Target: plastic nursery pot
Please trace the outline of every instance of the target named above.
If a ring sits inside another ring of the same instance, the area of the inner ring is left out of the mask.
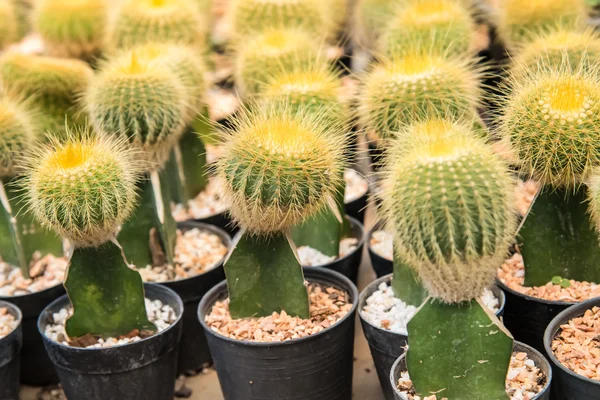
[[[202,218],[188,221],[184,221],[185,223],[190,222],[196,222],[214,226],[219,228],[223,230],[232,237],[239,231],[239,227],[233,222],[229,216],[227,211],[215,214]]]
[[[570,320],[574,318],[581,317],[587,310],[600,305],[600,298],[595,298],[575,305],[561,312],[551,321],[546,330],[544,336],[544,345],[547,356],[551,363],[555,378],[553,391],[556,400],[600,400],[600,381],[590,379],[581,375],[577,374],[566,367],[557,359],[552,350],[552,342],[559,332],[561,325],[565,324]]]
[[[364,221],[367,204],[369,192],[369,187],[366,192],[360,197],[349,202],[345,203],[345,213],[359,221],[360,223],[364,224]],[[366,179],[365,177],[361,179]]]
[[[529,359],[533,360],[538,368],[540,368],[546,379],[543,389],[535,396],[531,400],[550,400],[550,390],[552,383],[552,370],[549,363],[540,352],[525,344],[515,341],[514,343],[513,350],[517,352],[523,352],[527,353]],[[406,354],[402,354],[395,362],[388,377],[388,384],[394,389],[393,398],[395,400],[407,400],[407,397],[397,389],[397,383],[402,372],[407,371],[405,359]],[[567,399],[561,398],[559,400],[565,400]]]
[[[560,301],[552,301],[540,299],[520,293],[510,288],[497,279],[497,284],[504,292],[506,296],[506,303],[504,317],[504,324],[514,337],[517,340],[533,347],[539,351],[544,352],[544,348],[543,339],[546,328],[553,319],[561,312],[574,304]]]
[[[376,291],[381,283],[390,284],[392,277],[392,273],[370,283],[360,294],[358,306],[358,313],[363,331],[368,343],[383,393],[388,400],[394,399],[394,392],[389,380],[389,376],[393,365],[404,352],[409,339],[406,335],[379,328],[371,324],[364,319],[361,313],[366,304],[367,299]],[[496,313],[497,317],[501,317],[504,311],[505,300],[504,293],[498,288],[494,286],[492,290],[494,294],[499,300],[499,309]]]
[[[367,245],[368,251],[372,266],[378,279],[393,272],[393,260],[384,257],[373,250],[371,246],[371,240],[373,233],[378,231],[382,229],[382,223],[378,223],[368,232]]]
[[[299,399],[322,400],[350,400],[352,396],[353,353],[354,333],[354,318],[358,301],[358,291],[350,280],[337,272],[322,268],[304,267],[304,276],[308,281],[336,287],[347,292],[353,304],[351,311],[343,318],[331,327],[311,336],[282,342],[272,342],[268,343],[234,340],[221,335],[206,325],[205,318],[216,301],[225,299],[227,295],[227,284],[223,282],[207,293],[201,301],[198,310],[198,318],[206,333],[221,387],[225,400],[260,400],[269,399],[286,400]]]
[[[38,318],[38,327],[51,360],[53,362],[66,396],[70,400],[101,400],[116,399],[139,400],[172,400],[174,395],[178,347],[182,329],[183,302],[174,291],[161,285],[144,283],[146,297],[153,300],[157,299],[173,308],[178,316],[177,320],[165,330],[143,340],[123,345],[105,348],[80,348],[64,345],[47,338],[43,333],[49,322],[48,316],[70,306],[67,295],[63,296],[50,304]]]
[[[9,313],[13,315],[17,321],[18,325],[6,336],[0,339],[0,399],[10,400],[19,398],[20,353],[22,346],[22,314],[18,307],[8,302],[0,301],[0,308],[7,308]]]
[[[188,371],[195,371],[213,362],[209,350],[204,331],[197,321],[197,311],[200,300],[210,289],[226,278],[223,267],[224,257],[217,266],[201,274],[185,279],[159,283],[170,288],[178,294],[182,300],[184,307],[182,318],[183,327],[178,362],[177,375],[182,374]],[[178,223],[178,228],[184,231],[196,228],[202,231],[207,231],[218,236],[228,249],[231,245],[231,238],[223,229],[203,223],[188,221],[186,222]]]
[[[315,266],[313,267],[330,269],[339,273],[347,277],[355,284],[357,283],[358,272],[362,259],[362,255],[364,246],[365,238],[363,225],[356,219],[348,215],[345,216],[349,219],[352,234],[351,237],[357,239],[358,243],[356,248],[348,254],[329,263]]]
[[[41,291],[19,296],[4,297],[0,297],[0,299],[11,303],[17,306],[22,312],[22,325],[23,345],[21,351],[20,371],[21,383],[33,386],[43,386],[58,383],[58,377],[48,356],[41,336],[37,328],[37,322],[38,318],[46,306],[65,293],[64,286],[61,284],[55,286]]]

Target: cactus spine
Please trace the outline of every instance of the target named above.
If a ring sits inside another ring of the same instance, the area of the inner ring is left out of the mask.
[[[5,48],[10,44],[18,40],[19,34],[19,28],[17,20],[17,14],[12,0],[0,0],[0,50]]]
[[[126,335],[133,331],[155,331],[156,327],[147,319],[141,276],[127,265],[120,246],[114,236],[119,227],[131,214],[135,207],[135,185],[139,177],[140,165],[133,157],[134,151],[121,139],[115,139],[103,135],[68,131],[67,137],[60,140],[53,138],[48,144],[37,149],[28,162],[27,169],[28,173],[22,185],[30,209],[41,223],[52,228],[72,243],[70,263],[65,286],[74,309],[73,314],[66,322],[66,332],[71,339],[90,334],[101,337]]]
[[[68,57],[81,58],[85,60],[90,60],[99,54],[103,46],[104,30],[108,16],[108,5],[106,0],[39,0],[36,5],[33,18],[35,28],[44,41],[45,47],[50,55],[61,57]]]

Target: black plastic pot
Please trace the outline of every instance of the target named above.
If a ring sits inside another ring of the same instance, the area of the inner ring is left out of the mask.
[[[390,385],[389,380],[390,371],[395,361],[404,353],[408,340],[407,335],[396,333],[373,326],[363,318],[361,312],[365,306],[368,298],[377,290],[379,285],[384,282],[389,284],[392,278],[391,273],[372,282],[364,289],[360,295],[358,307],[358,314],[360,318],[361,325],[369,346],[381,387],[386,399],[390,400],[394,398],[393,389]],[[499,301],[499,309],[496,315],[501,317],[504,310],[505,298],[503,292],[495,286],[492,290]]]
[[[371,262],[372,267],[376,274],[377,278],[380,278],[393,272],[393,261],[380,255],[372,249],[371,244],[371,239],[373,233],[382,229],[382,223],[378,223],[369,231],[367,239],[367,246],[369,255]]]
[[[21,383],[33,386],[43,386],[58,383],[58,377],[48,356],[45,349],[42,338],[37,327],[37,322],[38,318],[46,306],[65,293],[64,287],[60,284],[53,287],[37,292],[20,296],[4,297],[0,297],[0,299],[16,305],[22,312],[22,324],[23,345],[21,351],[20,373],[21,379]]]
[[[364,246],[365,238],[363,225],[356,219],[347,215],[346,216],[350,222],[352,234],[352,237],[358,239],[358,246],[350,253],[343,257],[326,264],[315,266],[314,267],[330,269],[339,273],[347,277],[355,284],[357,283],[358,272],[362,259],[362,255]]]
[[[352,201],[345,204],[345,213],[350,216],[354,218],[363,224],[364,224],[365,212],[366,212],[369,190],[368,190],[360,197]]]
[[[217,266],[201,274],[185,279],[160,283],[176,292],[182,300],[184,307],[182,319],[183,327],[178,362],[177,375],[190,371],[194,371],[211,364],[212,360],[204,332],[197,319],[197,311],[200,300],[210,289],[226,278],[223,267],[224,258]],[[178,228],[184,231],[196,228],[203,231],[208,231],[220,237],[223,243],[229,249],[231,245],[231,237],[221,228],[206,224],[192,221],[178,223]]]
[[[267,399],[288,400],[308,399],[313,400],[350,400],[352,396],[352,380],[353,366],[354,320],[358,299],[357,289],[349,279],[338,273],[323,268],[303,267],[305,278],[309,281],[337,287],[348,292],[353,305],[350,312],[336,324],[325,330],[309,337],[274,343],[251,342],[229,339],[211,330],[205,323],[205,318],[216,301],[225,299],[227,295],[226,281],[221,283],[204,296],[198,309],[198,317],[206,333],[221,387],[225,400],[263,400]]]
[[[158,299],[174,308],[179,317],[175,323],[163,331],[143,340],[123,345],[106,348],[82,348],[70,347],[51,340],[42,334],[50,320],[49,315],[71,305],[66,295],[51,303],[39,317],[38,328],[43,337],[46,348],[60,378],[60,382],[69,400],[101,400],[116,399],[139,400],[173,400],[178,348],[182,330],[182,321],[183,303],[174,291],[161,285],[145,283],[146,297],[152,299]]]
[[[5,400],[17,400],[19,397],[20,352],[22,347],[22,314],[18,307],[8,302],[0,301],[0,308],[7,308],[9,313],[13,315],[18,322],[17,327],[6,336],[0,339],[0,399]]]
[[[600,400],[600,381],[590,379],[586,377],[579,375],[567,368],[556,358],[552,349],[552,341],[556,337],[560,330],[560,326],[566,323],[573,318],[581,317],[587,310],[595,306],[600,306],[600,298],[595,298],[573,306],[561,312],[551,321],[546,330],[544,336],[544,344],[547,357],[551,362],[555,377],[553,391],[555,400]]]
[[[515,341],[513,346],[514,351],[527,353],[528,357],[534,361],[537,367],[541,369],[546,378],[546,382],[542,391],[532,398],[532,400],[549,400],[551,391],[550,390],[552,383],[552,370],[548,362],[540,352],[525,344]],[[397,383],[401,373],[407,370],[405,360],[405,354],[402,354],[395,362],[388,377],[388,384],[394,389],[394,400],[407,400],[407,397],[400,392],[397,388],[396,382]],[[560,398],[560,400],[568,400],[565,398]]]
[[[196,219],[183,222],[197,222],[215,226],[222,229],[226,232],[232,237],[239,231],[239,227],[231,220],[227,211],[221,212],[223,213],[214,214],[204,218]]]
[[[543,336],[547,326],[558,314],[573,304],[559,301],[549,301],[522,294],[513,290],[497,279],[497,284],[504,292],[506,296],[506,303],[504,317],[504,324],[517,341],[530,345],[539,351],[544,352]]]

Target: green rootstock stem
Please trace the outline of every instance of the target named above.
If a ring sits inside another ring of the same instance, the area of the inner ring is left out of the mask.
[[[453,400],[509,400],[505,387],[505,381],[510,362],[513,346],[513,340],[501,327],[501,322],[486,310],[486,306],[473,299],[472,303],[454,304],[444,304],[430,297],[408,324],[409,348],[406,356],[408,371],[417,393],[422,396],[436,394],[438,398],[446,397]]]
[[[66,331],[69,338],[73,339],[89,334],[106,338],[129,334],[134,330],[155,332],[156,328],[147,317],[144,298],[144,289],[142,279],[138,272],[128,267],[121,248],[116,243],[107,242],[96,248],[79,248],[74,250],[70,260],[65,286],[73,308],[73,314],[66,322]]]
[[[310,316],[307,290],[304,284],[304,279],[301,266],[295,255],[285,234],[277,233],[267,238],[255,236],[241,232],[236,246],[224,266],[227,280],[230,303],[229,308],[233,318],[270,316],[273,312],[284,310],[290,315],[305,318]]]
[[[393,275],[391,283],[395,296],[409,305],[419,307],[428,296],[426,289],[422,285],[413,268],[412,268],[398,256],[394,253],[393,268]]]
[[[13,213],[12,207],[10,203],[4,182],[0,180],[0,203],[1,207],[0,218],[0,254],[5,262],[19,267],[24,277],[29,277],[29,268],[22,244],[22,236],[19,230],[16,218]]]
[[[128,260],[139,268],[155,264],[152,256],[151,245],[151,232],[153,228],[157,231],[160,246],[164,254],[164,261],[169,264],[173,263],[176,238],[176,223],[172,217],[170,205],[171,202],[167,180],[154,170],[139,185],[140,201],[131,219],[123,225],[118,237],[123,247]]]
[[[177,156],[175,152],[176,145],[170,153],[169,159],[165,165],[164,169],[161,173],[161,175],[166,181],[169,187],[169,193],[173,202],[180,204],[187,204],[189,198],[183,185],[185,179],[182,168],[180,168],[177,160]]]
[[[581,188],[576,191],[544,187],[534,201],[519,231],[519,244],[525,267],[525,286],[541,286],[546,284],[555,276],[582,281],[600,282],[600,269],[597,264],[600,257],[600,247],[598,241],[598,236],[588,213],[585,188]]]
[[[194,198],[205,188],[208,183],[208,175],[206,157],[206,149],[200,136],[192,131],[188,129],[181,137],[179,144],[175,149],[176,160],[180,169],[183,173],[184,180],[181,184],[185,190],[185,194],[189,200]]]

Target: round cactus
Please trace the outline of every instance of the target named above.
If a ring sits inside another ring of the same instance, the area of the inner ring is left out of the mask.
[[[19,27],[17,19],[17,14],[12,0],[0,0],[0,50],[4,48],[8,45],[18,40],[19,32]]]
[[[362,86],[358,98],[358,111],[361,124],[373,138],[386,139],[408,121],[436,116],[443,116],[455,118],[474,118],[479,102],[481,73],[474,67],[470,59],[447,58],[432,54],[412,53],[400,58],[395,58],[376,65],[362,78]]]
[[[514,237],[516,221],[513,209],[514,183],[508,168],[486,143],[477,137],[468,124],[434,120],[417,123],[406,127],[399,133],[397,141],[392,143],[382,177],[382,205],[387,221],[395,235],[395,249],[400,257],[413,266],[431,295],[449,303],[469,301],[480,296],[484,288],[492,284],[498,268],[507,254],[509,246]]]
[[[129,217],[135,206],[136,194],[135,190],[139,169],[133,158],[133,152],[124,141],[102,135],[94,135],[79,132],[75,134],[70,132],[68,140],[51,139],[48,144],[36,149],[34,154],[28,159],[27,174],[23,186],[30,211],[42,223],[73,242],[77,247],[86,247],[97,246],[114,237],[117,229]]]
[[[354,10],[353,23],[354,41],[364,48],[372,48],[384,30],[394,11],[394,0],[358,0]]]
[[[289,114],[280,106],[260,108],[252,112],[246,111],[241,115],[224,146],[224,154],[217,162],[217,172],[223,183],[223,191],[233,217],[242,227],[257,233],[266,233],[285,230],[317,212],[328,204],[328,199],[332,199],[342,180],[342,174],[345,167],[344,153],[347,137],[344,132],[331,131],[324,127],[318,114],[306,113]]]
[[[521,79],[513,79],[512,86],[506,88],[508,95],[503,108],[505,113],[501,119],[500,130],[502,137],[519,159],[522,171],[544,184],[570,188],[585,182],[592,167],[600,164],[600,135],[597,128],[600,123],[600,81],[597,68],[589,69],[578,68],[574,73],[566,62],[557,69],[553,69],[542,66],[538,69],[531,71]]]
[[[235,61],[235,80],[238,91],[244,96],[257,94],[262,85],[267,84],[275,72],[297,68],[309,65],[319,58],[321,45],[303,30],[282,28],[284,29],[268,29],[262,33],[238,44],[238,48]]]
[[[276,73],[272,76],[269,83],[261,90],[260,100],[263,104],[270,105],[276,104],[287,105],[289,111],[296,114],[302,110],[322,115],[323,123],[328,127],[333,127],[343,130],[349,121],[349,110],[346,104],[340,100],[342,85],[339,74],[336,70],[327,64],[317,62],[307,67],[293,69],[289,71],[284,70]]]
[[[316,0],[235,0],[231,3],[229,14],[231,21],[233,35],[238,37],[258,33],[270,28],[294,27],[304,29],[309,32],[323,32],[325,36],[330,35],[335,28],[335,24],[331,17],[328,2]]]
[[[522,75],[526,70],[543,66],[547,68],[555,69],[567,61],[573,71],[588,64],[593,64],[600,56],[600,39],[593,29],[581,29],[577,30],[560,27],[551,31],[539,35],[522,47],[519,51],[513,71],[514,75]]]
[[[555,0],[551,1],[541,0],[531,0],[524,2],[517,0],[505,0],[498,9],[496,25],[497,25],[500,35],[507,43],[511,47],[527,41],[534,35],[547,31],[558,24],[560,24],[566,28],[573,28],[584,22],[586,18],[587,8],[585,4],[585,0]]]
[[[92,124],[98,130],[127,138],[132,146],[140,150],[137,156],[146,161],[150,161],[160,168],[168,158],[170,150],[185,126],[185,119],[187,107],[187,100],[185,88],[175,73],[165,66],[158,63],[150,63],[140,60],[135,50],[108,61],[90,83],[83,99]]]
[[[166,42],[192,46],[197,48],[205,46],[208,26],[197,6],[192,2],[184,0],[125,0],[120,6],[108,25],[107,42],[108,48],[129,49],[135,46],[147,43]]]
[[[19,159],[23,154],[29,151],[35,142],[37,133],[36,118],[28,109],[25,104],[18,103],[5,98],[0,98],[0,178],[16,176],[19,172]]]
[[[468,52],[475,35],[476,27],[475,22],[472,16],[472,11],[463,0],[402,0],[396,3],[394,13],[380,39],[379,48],[386,55],[405,54],[415,49],[427,49],[440,54],[464,54]]]
[[[33,18],[35,28],[44,41],[45,47],[50,55],[61,57],[71,57],[88,59],[99,54],[103,44],[106,21],[108,14],[108,5],[106,0],[39,0],[36,5]]]

